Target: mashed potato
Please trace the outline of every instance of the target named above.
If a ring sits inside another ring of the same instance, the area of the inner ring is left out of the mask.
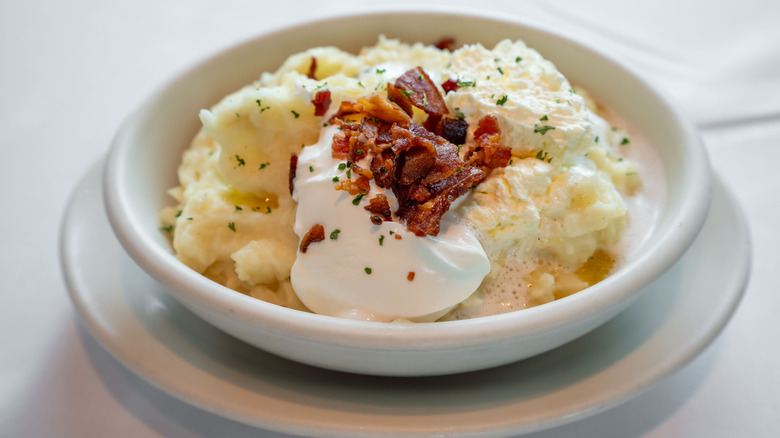
[[[472,44],[450,52],[428,46],[381,38],[376,45],[353,55],[332,47],[316,48],[292,56],[274,73],[264,73],[258,81],[228,96],[212,108],[200,112],[203,128],[184,155],[178,172],[180,185],[169,191],[178,204],[162,211],[163,228],[170,231],[174,250],[181,261],[200,273],[231,288],[269,302],[306,311],[290,285],[290,272],[296,258],[300,238],[293,231],[297,207],[288,190],[289,156],[316,142],[339,102],[386,92],[386,84],[413,67],[421,66],[437,85],[452,78],[460,87],[444,96],[449,110],[469,123],[471,133],[481,117],[493,114],[499,121],[503,145],[512,148],[511,165],[496,170],[450,211],[474,232],[491,262],[490,272],[475,293],[444,318],[466,318],[538,305],[571,294],[603,279],[622,256],[614,249],[630,222],[627,199],[642,193],[639,163],[627,157],[635,144],[624,131],[614,128],[599,113],[603,113],[584,90],[575,89],[553,64],[520,41],[502,41],[492,50]],[[311,98],[324,88],[331,92],[331,112],[315,117]],[[314,78],[307,77],[313,58],[317,60]]]

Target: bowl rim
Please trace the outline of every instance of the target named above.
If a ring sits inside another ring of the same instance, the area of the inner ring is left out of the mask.
[[[639,291],[672,266],[693,242],[703,224],[709,209],[712,180],[707,154],[694,126],[660,89],[653,86],[629,66],[559,30],[554,31],[514,16],[510,17],[466,8],[438,11],[423,7],[408,8],[388,8],[382,11],[358,12],[309,20],[292,26],[272,29],[217,51],[185,68],[158,87],[122,125],[112,142],[103,171],[104,204],[111,227],[125,250],[140,267],[169,289],[175,297],[205,311],[217,310],[237,322],[250,324],[272,332],[335,345],[392,348],[400,346],[409,350],[424,350],[435,344],[439,348],[451,348],[514,337],[518,334],[533,334],[581,322],[584,308],[590,314],[636,297]],[[307,313],[273,304],[242,294],[208,279],[180,262],[168,248],[163,248],[148,234],[133,213],[129,186],[123,182],[129,181],[126,165],[133,148],[135,131],[165,93],[196,73],[203,67],[269,39],[312,26],[324,26],[366,17],[389,19],[402,17],[408,14],[499,22],[543,35],[588,52],[629,78],[650,93],[677,124],[681,139],[688,146],[684,148],[686,166],[683,184],[677,187],[690,202],[682,203],[673,216],[675,222],[665,232],[652,242],[628,264],[598,284],[565,298],[540,306],[502,314],[464,320],[409,324],[361,321]]]

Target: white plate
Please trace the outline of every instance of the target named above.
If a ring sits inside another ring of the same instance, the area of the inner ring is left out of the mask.
[[[541,430],[593,415],[628,400],[689,362],[715,338],[735,310],[746,285],[751,260],[748,230],[739,206],[718,180],[709,219],[694,245],[678,263],[644,292],[641,298],[625,312],[589,334],[558,349],[521,362],[489,370],[458,375],[424,378],[387,378],[362,376],[323,370],[285,360],[249,346],[217,330],[175,302],[163,288],[135,265],[116,241],[104,214],[98,163],[85,175],[74,193],[62,225],[61,255],[66,281],[77,310],[101,345],[131,370],[173,396],[218,415],[271,430],[297,434],[323,436],[456,434],[461,435],[502,436]]]

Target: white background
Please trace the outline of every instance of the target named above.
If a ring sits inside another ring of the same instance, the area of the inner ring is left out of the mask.
[[[283,436],[227,420],[187,405],[150,386],[108,355],[84,329],[68,298],[58,259],[59,224],[67,199],[82,174],[106,152],[111,138],[125,116],[164,80],[196,60],[233,43],[294,22],[345,12],[373,10],[374,4],[367,1],[275,1],[138,0],[122,2],[75,0],[64,2],[37,0],[0,3],[0,244],[0,436],[49,437],[276,437]],[[753,264],[749,286],[739,309],[720,337],[692,363],[644,394],[608,412],[531,437],[771,437],[780,432],[780,283],[775,252],[780,245],[780,48],[780,3],[773,0],[712,1],[658,0],[643,2],[558,0],[549,2],[495,0],[430,2],[394,0],[396,6],[480,7],[566,29],[634,67],[649,81],[671,94],[700,128],[715,170],[740,200],[753,235]]]

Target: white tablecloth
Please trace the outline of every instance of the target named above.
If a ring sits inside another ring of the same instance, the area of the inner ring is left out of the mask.
[[[367,1],[276,1],[138,0],[125,2],[36,0],[0,3],[0,170],[0,420],[0,436],[51,437],[276,437],[282,435],[237,423],[192,407],[147,384],[107,354],[82,326],[65,290],[58,256],[59,223],[69,195],[87,168],[105,153],[118,125],[160,82],[206,54],[274,27],[341,12],[373,10],[374,4]],[[738,197],[746,213],[753,238],[753,264],[749,286],[739,309],[718,339],[694,361],[653,389],[622,405],[581,421],[530,436],[537,437],[771,437],[780,431],[780,354],[777,344],[780,322],[780,283],[774,249],[780,247],[780,174],[776,169],[780,157],[780,2],[769,0],[718,1],[662,0],[643,2],[557,0],[548,3],[495,0],[469,1],[427,1],[446,10],[454,6],[477,7],[532,19],[546,25],[561,27],[627,62],[657,86],[669,92],[700,128],[716,171]],[[394,0],[394,5],[419,5],[420,1]]]

